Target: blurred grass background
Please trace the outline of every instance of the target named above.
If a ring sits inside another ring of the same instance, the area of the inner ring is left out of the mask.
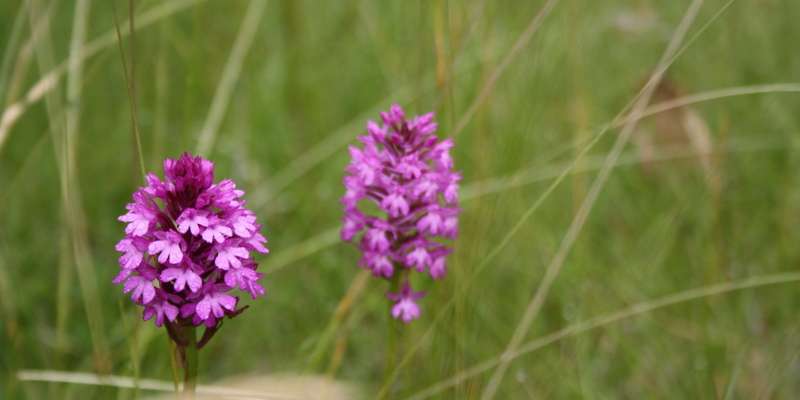
[[[0,258],[0,398],[134,398],[148,394],[137,390],[17,380],[19,370],[46,369],[103,373],[170,380],[167,334],[140,319],[140,312],[111,281],[118,268],[114,248],[124,228],[116,219],[142,178],[131,123],[130,92],[136,99],[144,168],[161,173],[161,159],[200,149],[217,164],[217,176],[236,179],[265,226],[272,253],[261,260],[268,295],[226,326],[200,354],[200,383],[238,374],[318,373],[364,385],[370,399],[383,388],[393,398],[406,398],[503,353],[619,133],[620,125],[597,137],[643,87],[691,2],[687,1],[467,1],[447,0],[379,2],[135,0],[135,36],[130,41],[128,1],[9,0],[0,3]],[[575,333],[512,360],[495,398],[796,398],[800,392],[797,264],[800,259],[800,159],[797,154],[800,92],[799,3],[792,0],[702,1],[679,54],[654,92],[652,104],[725,88],[782,83],[751,94],[698,102],[654,115],[639,122],[523,341],[667,295],[726,282],[774,276],[777,283],[697,298]],[[455,160],[464,177],[461,232],[444,282],[419,281],[428,292],[421,319],[403,329],[399,358],[406,358],[391,384],[383,372],[388,319],[383,282],[359,279],[356,248],[338,241],[342,169],[347,163],[346,145],[392,101],[415,113],[436,110],[442,135],[456,137]],[[482,398],[493,367],[431,395],[435,398]],[[133,89],[129,92],[114,28],[116,12]]]

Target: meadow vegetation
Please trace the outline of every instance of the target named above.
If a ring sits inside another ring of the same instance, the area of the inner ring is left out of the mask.
[[[115,244],[123,235],[123,224],[116,220],[141,180],[141,169],[160,172],[162,159],[196,151],[216,162],[218,176],[235,178],[264,228],[272,254],[260,257],[267,294],[230,322],[200,354],[200,384],[232,376],[259,374],[320,374],[361,385],[368,399],[380,392],[393,398],[795,398],[800,392],[800,327],[795,311],[800,304],[800,153],[800,52],[800,2],[790,0],[626,1],[597,0],[340,2],[272,0],[134,0],[135,34],[131,37],[128,1],[5,0],[0,7],[0,398],[138,398],[153,393],[135,389],[19,380],[20,370],[48,370],[110,374],[169,381],[172,376],[166,332],[141,321],[141,313],[111,281],[118,271]],[[420,319],[402,329],[395,368],[384,372],[389,318],[383,285],[357,268],[358,250],[339,240],[343,169],[348,161],[347,147],[381,111],[396,101],[413,114],[436,111],[441,135],[455,138],[455,168],[463,172],[460,229],[445,281],[418,281],[427,292]],[[132,130],[132,98],[136,104],[137,136]]]

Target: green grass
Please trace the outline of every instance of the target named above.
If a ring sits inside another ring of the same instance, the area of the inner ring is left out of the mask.
[[[218,174],[239,181],[264,226],[273,253],[261,259],[267,296],[226,326],[200,354],[200,384],[237,374],[297,372],[326,373],[365,385],[370,398],[385,385],[392,398],[406,398],[502,355],[620,130],[619,123],[578,158],[597,135],[635,96],[652,72],[691,1],[559,1],[519,51],[510,51],[545,2],[501,1],[328,2],[275,0],[267,2],[250,43],[245,43],[241,69],[226,67],[250,5],[248,1],[135,1],[137,31],[133,63],[144,169],[159,172],[161,159],[196,150],[213,102],[225,104],[208,156],[217,164]],[[796,313],[800,300],[796,275],[776,275],[786,283],[740,288],[711,296],[715,284],[796,271],[800,261],[800,113],[800,95],[772,90],[695,103],[690,108],[706,124],[714,151],[710,171],[704,171],[686,139],[655,147],[656,154],[683,153],[644,167],[634,138],[606,183],[523,343],[596,318],[690,289],[712,287],[691,299],[569,334],[513,360],[494,398],[796,398],[800,388],[795,376],[800,348]],[[124,230],[116,219],[142,177],[130,120],[130,101],[116,39],[83,61],[78,94],[66,91],[72,75],[63,70],[58,87],[38,102],[25,103],[26,93],[45,73],[69,59],[76,2],[10,0],[0,6],[0,70],[0,111],[22,100],[26,109],[0,146],[0,398],[131,398],[149,394],[126,389],[18,381],[17,370],[51,369],[171,379],[167,335],[139,318],[140,311],[110,282],[118,269],[114,247]],[[407,358],[390,386],[383,371],[388,318],[383,283],[371,278],[350,311],[334,319],[337,306],[358,273],[356,248],[336,241],[332,233],[341,218],[342,169],[347,163],[346,145],[393,100],[414,112],[437,111],[442,134],[456,136],[455,161],[464,176],[464,191],[476,194],[464,201],[459,236],[446,280],[425,286],[422,318],[403,330],[399,358]],[[736,1],[720,14],[727,1],[705,1],[686,38],[696,37],[665,74],[680,96],[731,87],[800,82],[799,26],[800,3],[789,0]],[[89,9],[86,38],[115,37],[112,2],[93,1]],[[480,398],[494,370],[493,366],[435,394],[434,398]],[[673,111],[646,118],[633,135],[664,135],[682,114]],[[31,43],[31,25],[50,9],[50,32]],[[171,3],[177,9],[153,22],[140,16]],[[128,20],[128,2],[114,1],[120,24]],[[218,88],[226,70],[232,80],[230,96]],[[70,132],[67,114],[77,112],[79,130]]]

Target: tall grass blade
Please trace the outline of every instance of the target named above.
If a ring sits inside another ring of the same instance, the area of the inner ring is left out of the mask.
[[[240,29],[220,80],[206,120],[198,139],[197,153],[201,155],[208,155],[214,144],[226,110],[230,102],[234,87],[239,77],[245,57],[250,49],[257,31],[259,22],[264,14],[267,4],[267,0],[251,0],[247,9]]]

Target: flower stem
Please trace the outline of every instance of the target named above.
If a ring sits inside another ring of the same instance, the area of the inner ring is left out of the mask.
[[[182,373],[183,387],[180,398],[183,399],[194,399],[195,395],[198,364],[196,330],[194,326],[180,326],[176,328],[177,338],[176,344],[178,351],[179,364]]]
[[[391,311],[392,305],[390,302],[389,307],[389,314],[387,328],[388,328],[387,337],[387,342],[384,372],[384,379],[387,383],[392,377],[392,373],[396,364],[398,348],[399,332],[399,321],[398,321],[391,317]],[[390,281],[390,292],[398,292],[400,287],[401,275],[398,273],[393,276]],[[387,396],[391,391],[390,389],[386,392]]]
[[[169,343],[170,351],[170,361],[174,386],[175,393],[178,393],[180,386],[180,378],[181,364],[179,360],[181,356],[177,343],[170,337]]]

